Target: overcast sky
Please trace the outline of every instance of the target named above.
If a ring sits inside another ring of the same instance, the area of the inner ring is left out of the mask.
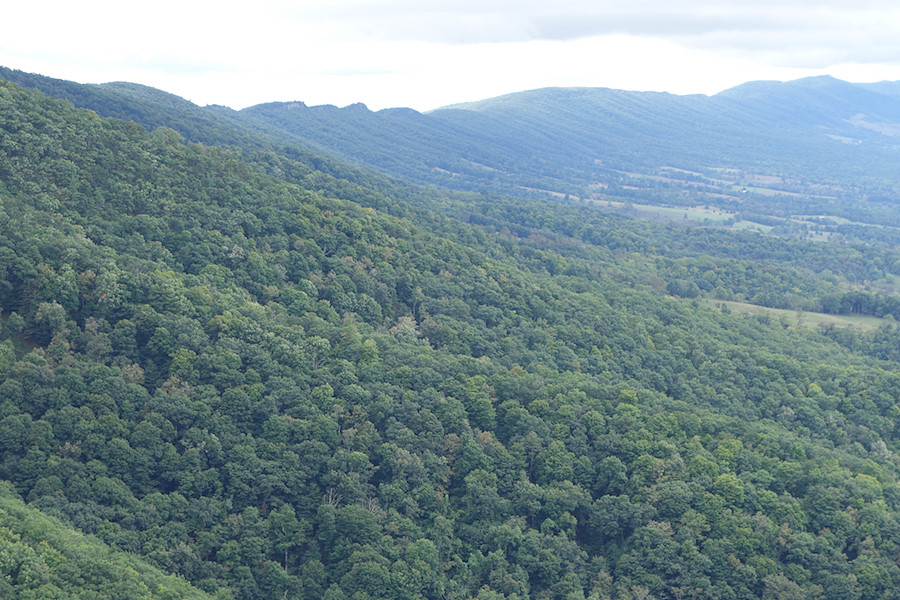
[[[642,90],[712,94],[742,82],[760,79],[786,80],[816,74],[830,74],[849,81],[900,80],[900,5],[884,0],[613,0],[255,0],[251,2],[163,0],[153,2],[20,0],[5,3],[0,48],[0,65],[86,83],[126,80],[160,88],[201,104],[221,104],[239,108],[266,101],[299,100],[311,105],[363,102],[373,109],[407,105],[420,110],[522,90],[550,86],[590,86]]]

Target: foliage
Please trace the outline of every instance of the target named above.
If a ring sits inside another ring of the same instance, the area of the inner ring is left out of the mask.
[[[182,579],[164,574],[132,555],[115,551],[96,539],[78,533],[36,510],[25,505],[12,491],[7,483],[0,486],[0,594],[9,600],[28,599],[77,599],[88,598],[100,600],[108,598],[159,599],[203,599],[211,597],[190,586]]]
[[[847,258],[883,274],[891,249],[821,245],[600,217],[583,205],[551,205],[415,189],[354,171],[330,170],[275,146],[249,151],[186,143],[174,129],[145,130],[3,82],[0,86],[0,300],[4,317],[0,349],[0,475],[35,509],[185,579],[203,592],[236,598],[563,598],[885,597],[900,585],[897,400],[900,387],[893,329],[861,334],[791,328],[668,296],[710,293],[791,295],[810,303],[854,284]],[[35,580],[14,575],[3,583],[25,598]],[[874,361],[863,335],[880,335],[886,351]],[[55,584],[52,561],[35,550],[43,580]],[[22,532],[7,525],[6,543],[34,546]]]

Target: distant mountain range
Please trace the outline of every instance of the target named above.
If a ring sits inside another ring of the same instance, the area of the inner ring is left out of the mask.
[[[815,174],[843,177],[894,173],[900,153],[900,84],[852,84],[826,76],[787,82],[750,82],[711,97],[697,95],[688,96],[591,88],[547,88],[443,108],[424,114],[403,108],[372,112],[357,104],[341,109],[329,106],[308,107],[301,103],[268,103],[248,108],[234,115],[248,123],[276,127],[347,158],[414,181],[461,187],[501,185],[536,187],[569,192],[574,184],[588,184],[601,180],[609,169],[631,170],[666,165],[689,169],[720,167],[757,169],[779,163],[779,170],[792,177],[808,177]]]
[[[260,132],[279,142],[321,152],[413,182],[466,190],[523,194],[537,191],[588,196],[592,185],[614,180],[619,173],[648,172],[664,166],[690,170],[745,169],[791,179],[832,183],[893,181],[900,160],[900,82],[854,84],[823,75],[784,83],[766,81],[746,83],[713,96],[623,91],[600,88],[550,88],[521,92],[421,113],[404,107],[373,112],[360,103],[344,107],[306,105],[302,102],[272,102],[236,111],[222,106],[199,107],[179,97],[144,86],[127,83],[82,85],[0,68],[0,77],[95,110],[102,115],[134,120],[148,128],[164,125],[175,128],[190,141],[253,145]]]

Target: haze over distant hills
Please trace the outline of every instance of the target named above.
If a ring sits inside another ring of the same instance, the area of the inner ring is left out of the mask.
[[[445,107],[425,114],[403,107],[372,112],[359,103],[345,107],[304,105],[301,101],[267,103],[236,111],[219,106],[199,107],[176,96],[137,84],[115,83],[87,86],[1,69],[0,77],[45,91],[108,116],[132,119],[150,128],[171,123],[173,113],[185,115],[195,124],[177,129],[190,140],[240,143],[240,125],[284,142],[320,150],[407,180],[462,189],[520,193],[533,189],[589,196],[591,185],[610,181],[618,171],[646,170],[667,166],[695,170],[729,168],[766,171],[792,178],[838,181],[848,178],[892,177],[900,155],[900,82],[854,84],[826,76],[786,82],[749,82],[713,96],[639,92],[599,88],[546,88]],[[209,131],[218,131],[221,139],[211,141]],[[197,127],[198,120],[206,125],[203,134]]]
[[[271,142],[326,155],[411,182],[459,190],[548,197],[571,197],[616,204],[635,203],[671,206],[713,206],[729,215],[749,215],[764,225],[795,230],[798,214],[806,231],[820,226],[802,215],[822,215],[869,225],[900,225],[900,221],[883,203],[900,192],[895,175],[900,158],[900,82],[856,84],[825,76],[787,82],[753,81],[712,96],[638,92],[599,88],[545,88],[446,107],[425,114],[403,107],[372,112],[359,103],[345,107],[307,105],[300,101],[267,103],[236,111],[220,106],[200,107],[166,92],[131,83],[82,85],[0,68],[0,77],[61,97],[106,116],[135,120],[149,129],[162,125],[172,127],[191,141],[259,149]]]
[[[843,176],[891,172],[899,156],[900,112],[896,85],[856,85],[824,76],[785,83],[752,82],[711,97],[586,88],[546,88],[448,107],[425,114],[399,109],[370,112],[359,104],[341,109],[327,106],[307,107],[301,103],[269,103],[246,109],[237,114],[248,122],[270,124],[333,151],[394,174],[425,182],[464,187],[495,184],[535,186],[556,191],[571,191],[573,184],[585,185],[602,180],[609,169],[651,168],[666,165],[689,169],[715,167],[758,168],[786,162],[789,176],[807,176],[812,172]]]

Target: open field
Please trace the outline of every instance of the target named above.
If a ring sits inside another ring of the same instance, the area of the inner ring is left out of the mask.
[[[753,229],[764,232],[769,233],[773,228],[773,226],[765,225],[751,221],[745,220],[734,223],[732,226],[735,229]]]
[[[716,307],[724,306],[733,311],[755,316],[767,316],[783,319],[789,326],[798,327],[813,327],[829,325],[840,327],[851,326],[869,330],[876,329],[886,323],[886,319],[877,317],[857,315],[838,315],[801,311],[771,308],[740,302],[711,299],[703,299],[702,301],[711,306]]]
[[[602,200],[595,200],[594,202],[597,206],[619,209],[628,209],[638,213],[642,212],[664,217],[686,219],[697,221],[713,221],[718,222],[733,218],[733,214],[715,209],[702,207],[675,207]]]

